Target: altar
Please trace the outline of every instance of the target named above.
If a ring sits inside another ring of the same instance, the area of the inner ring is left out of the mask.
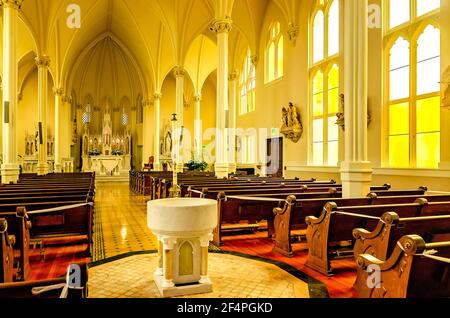
[[[82,158],[82,172],[94,172],[98,175],[103,176],[113,176],[128,175],[131,168],[131,134],[126,129],[124,135],[113,135],[111,113],[108,106],[105,112],[103,120],[103,127],[101,135],[91,134],[88,125],[85,125],[82,144],[83,151]]]

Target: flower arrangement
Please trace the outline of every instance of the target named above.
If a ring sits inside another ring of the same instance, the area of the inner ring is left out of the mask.
[[[123,155],[123,151],[118,149],[114,149],[116,150],[112,150],[112,155],[116,156],[120,156]]]
[[[99,149],[95,148],[96,149],[91,149],[93,150],[89,151],[89,155],[92,156],[97,156],[101,155],[101,151]]]

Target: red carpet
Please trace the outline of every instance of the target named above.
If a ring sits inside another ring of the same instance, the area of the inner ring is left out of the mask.
[[[352,258],[333,261],[332,264],[335,273],[332,277],[328,277],[317,272],[305,266],[307,255],[306,243],[293,244],[294,252],[294,257],[289,258],[276,253],[272,252],[273,244],[272,240],[267,238],[267,232],[259,232],[255,234],[231,235],[227,235],[223,237],[224,245],[220,248],[225,251],[234,252],[255,256],[285,263],[295,268],[309,276],[323,283],[327,287],[330,297],[335,298],[352,298],[357,296],[352,289],[353,284],[356,278],[355,263]],[[91,260],[84,255],[87,248],[87,244],[71,244],[69,240],[65,242],[56,242],[59,243],[66,243],[66,245],[52,245],[53,242],[46,242],[45,249],[45,260],[41,259],[39,248],[32,249],[30,260],[32,272],[31,280],[40,280],[60,277],[65,275],[66,271],[68,265],[74,262],[88,262]]]
[[[256,256],[276,261],[283,262],[292,266],[302,272],[326,285],[331,298],[353,298],[357,296],[352,289],[353,284],[356,278],[356,264],[352,258],[333,261],[332,264],[335,273],[332,277],[328,277],[317,272],[305,266],[307,255],[306,243],[293,244],[295,255],[291,258],[286,257],[276,253],[272,252],[273,244],[272,240],[267,238],[267,232],[260,232],[256,234],[225,236],[223,238],[224,245],[220,248],[225,251],[237,252],[249,255]]]

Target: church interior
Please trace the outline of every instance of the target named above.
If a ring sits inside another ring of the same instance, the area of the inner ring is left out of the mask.
[[[446,137],[450,136],[450,0],[0,0],[1,151],[0,222],[0,298],[254,298],[450,298],[450,145]]]

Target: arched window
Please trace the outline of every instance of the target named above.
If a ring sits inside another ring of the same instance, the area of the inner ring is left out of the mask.
[[[311,87],[312,123],[311,121],[312,133],[312,144],[310,160],[313,165],[324,165],[337,166],[339,159],[339,129],[336,123],[337,120],[336,115],[339,111],[339,51],[340,19],[339,0],[330,1],[322,0],[318,0],[311,21],[312,25],[311,46],[311,65],[310,69]]]
[[[127,126],[129,121],[128,120],[128,115],[125,109],[125,107],[122,112],[122,124],[123,126]]]
[[[386,156],[385,165],[395,168],[438,168],[440,158],[440,29],[433,23],[439,15],[439,1],[407,0],[391,0],[388,7],[390,20],[388,26],[392,29],[386,34],[387,52],[387,77],[388,81],[387,104],[388,119],[387,128]],[[427,19],[417,19],[427,14]]]
[[[284,73],[284,38],[281,31],[281,27],[279,22],[272,23],[269,33],[269,37],[267,46],[266,51],[266,82],[268,83],[282,77]]]
[[[82,120],[83,124],[87,124],[91,123],[91,108],[90,104],[87,104],[85,108],[85,110],[82,115]]]
[[[240,115],[255,111],[255,101],[256,75],[256,71],[254,63],[253,63],[250,49],[249,49],[244,60],[240,78]]]

